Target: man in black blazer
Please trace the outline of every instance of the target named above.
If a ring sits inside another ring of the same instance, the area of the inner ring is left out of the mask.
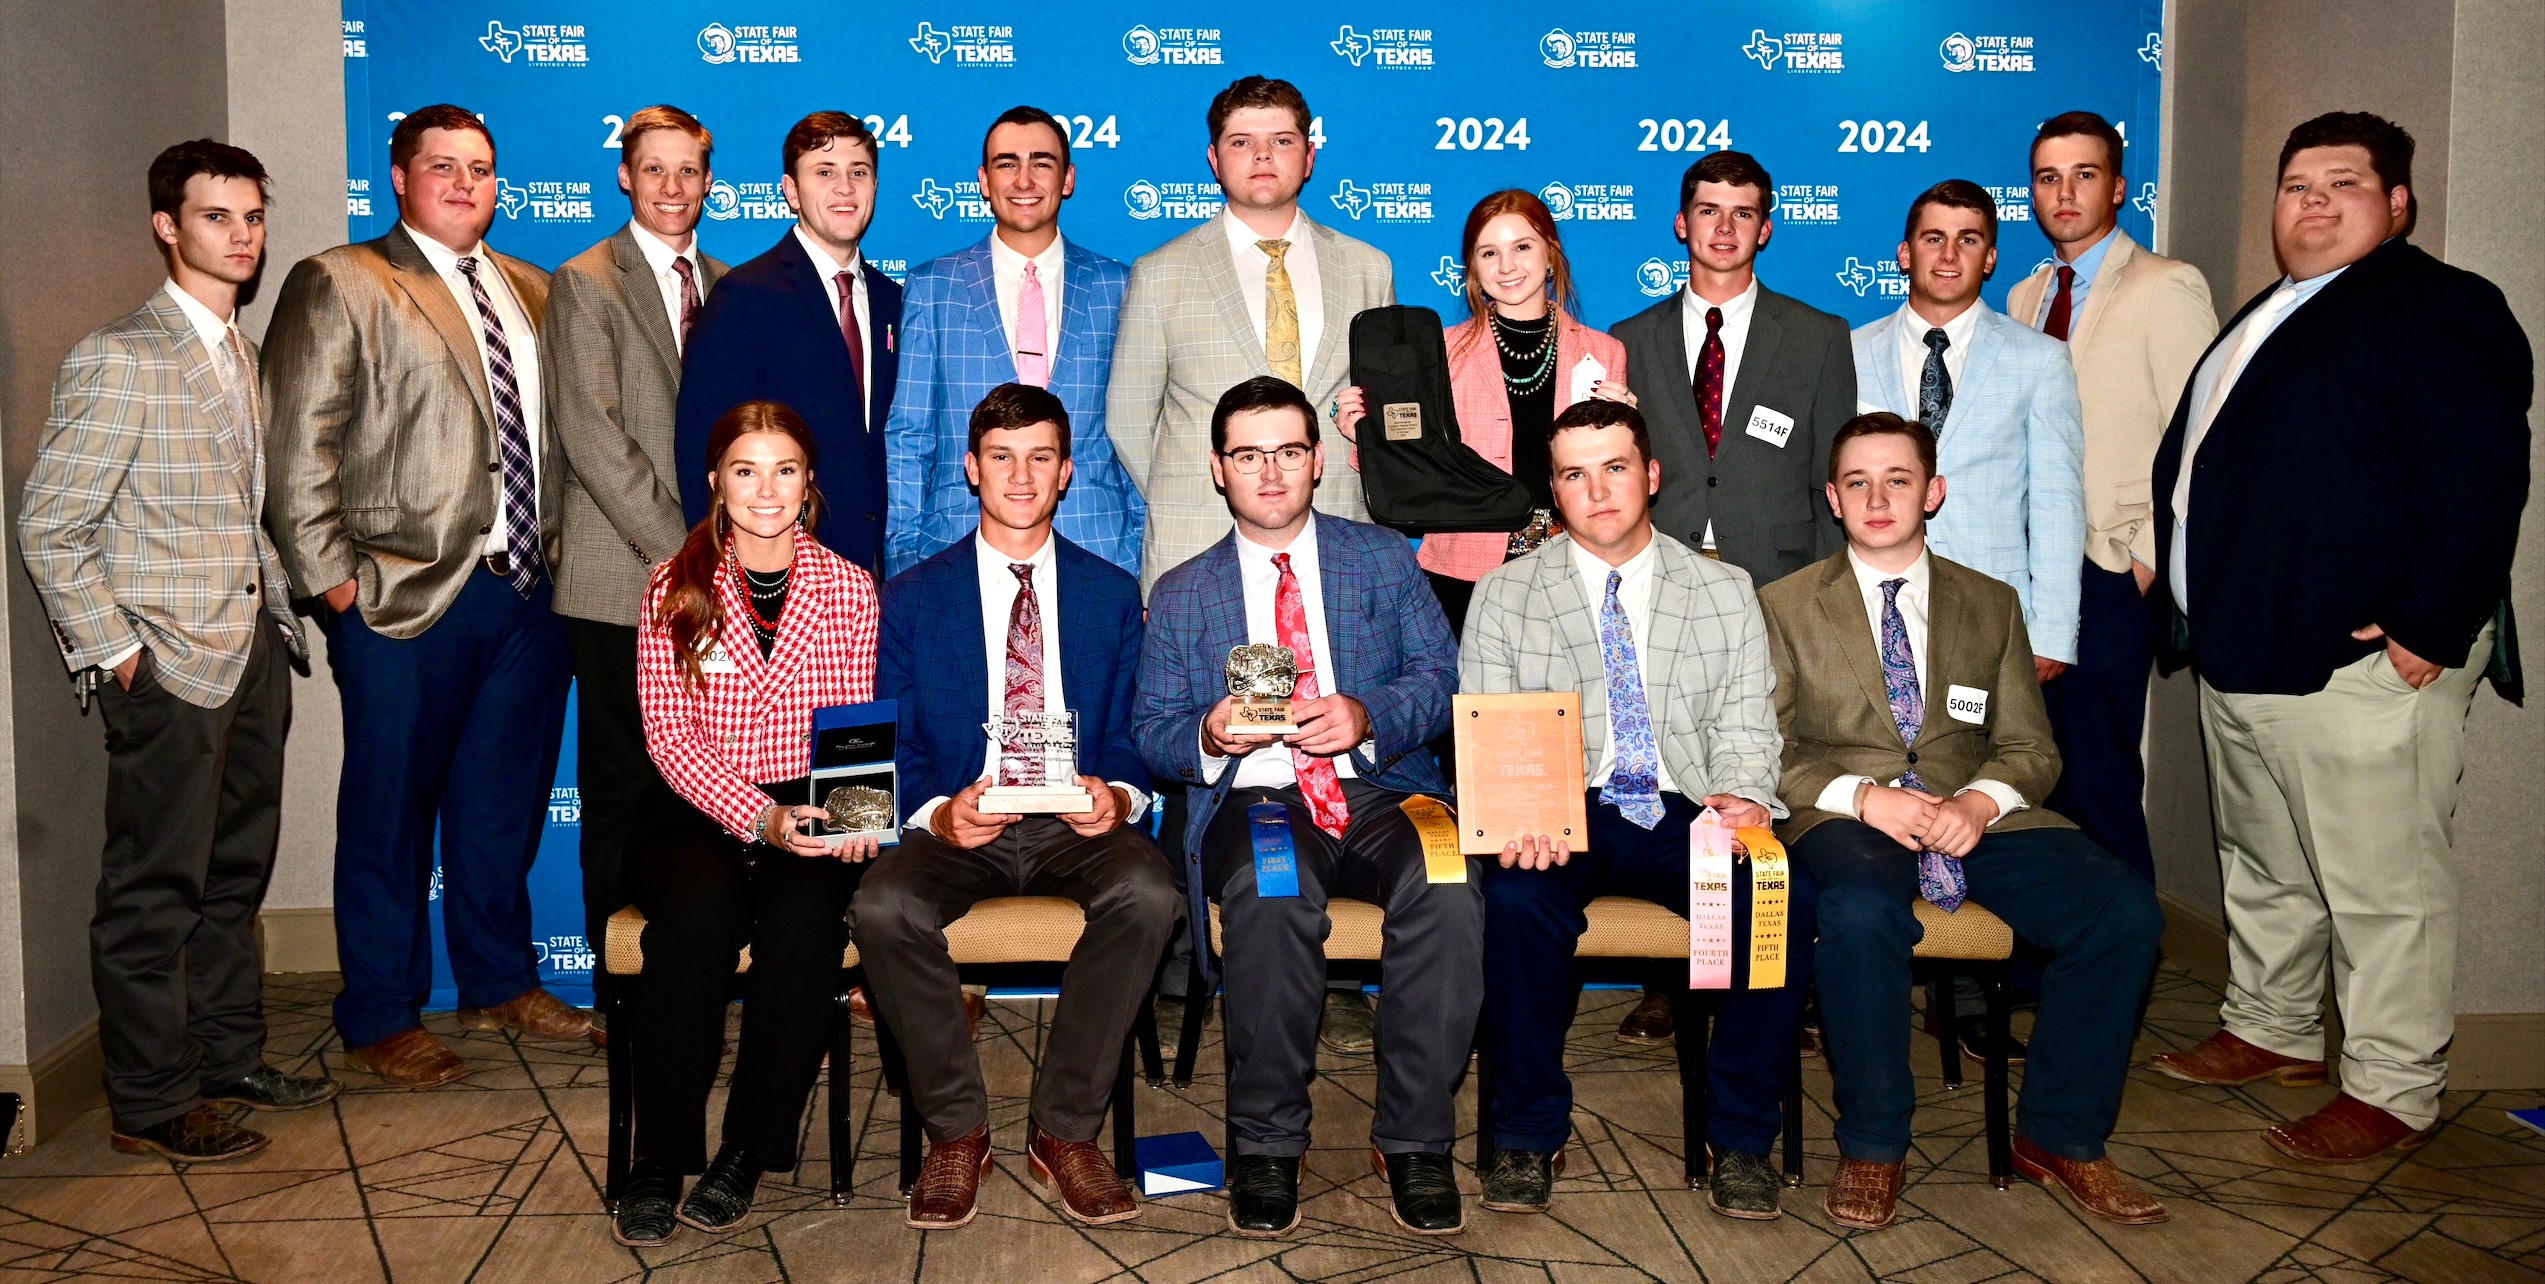
[[[1688,254],[1687,286],[1615,327],[1641,398],[1662,480],[1650,514],[1655,528],[1708,555],[1737,565],[1763,586],[1833,554],[1846,544],[1821,495],[1833,435],[1856,411],[1856,370],[1846,321],[1764,288],[1755,276],[1755,259],[1773,235],[1774,183],[1762,165],[1747,153],[1721,150],[1698,159],[1683,174],[1676,231]],[[1620,1025],[1619,1038],[1630,1043],[1662,1043],[1674,1037],[1672,1011],[1665,992],[1651,987]]]
[[[794,124],[782,145],[782,189],[800,220],[774,247],[726,274],[700,313],[685,349],[675,440],[676,469],[689,523],[708,515],[706,439],[717,418],[737,403],[757,399],[779,400],[797,411],[813,429],[819,457],[815,464],[828,510],[821,530],[825,545],[871,572],[878,571],[887,503],[883,423],[894,397],[902,288],[863,259],[859,244],[871,222],[877,190],[877,140],[856,115],[820,110]]]
[[[2528,485],[2532,350],[2499,289],[2412,246],[2411,136],[2375,115],[2333,112],[2298,125],[2282,149],[2272,235],[2283,278],[2245,306],[2198,364],[2154,463],[2160,584],[2174,607],[2174,639],[2198,667],[2231,947],[2223,1030],[2198,1047],[2156,1058],[2152,1067],[2175,1078],[2214,1084],[2323,1082],[2323,979],[2329,948],[2345,1027],[2340,1094],[2314,1115],[2267,1130],[2272,1146],[2302,1161],[2351,1162],[2418,1145],[2434,1132],[2453,1024],[2456,909],[2450,833],[2471,694],[2491,654]],[[2379,503],[2356,503],[2373,481]]]

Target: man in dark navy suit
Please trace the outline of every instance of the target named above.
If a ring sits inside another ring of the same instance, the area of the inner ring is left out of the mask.
[[[876,197],[877,141],[859,117],[825,110],[797,121],[784,139],[782,189],[800,220],[773,248],[726,274],[698,317],[685,351],[674,454],[687,519],[694,524],[708,515],[706,439],[715,421],[732,406],[754,398],[780,401],[797,411],[813,429],[829,512],[822,531],[825,545],[872,572],[879,567],[887,499],[883,422],[894,398],[902,289],[861,257],[860,242],[871,221]]]
[[[1027,1152],[1031,1170],[1077,1222],[1102,1225],[1138,1215],[1131,1192],[1095,1145],[1124,1042],[1177,920],[1179,898],[1166,859],[1145,834],[1148,775],[1133,741],[1133,683],[1144,631],[1139,584],[1129,573],[1053,532],[1054,513],[1072,477],[1070,418],[1058,396],[1042,388],[1011,382],[993,389],[971,415],[965,466],[981,503],[978,532],[902,573],[884,587],[877,698],[900,701],[900,793],[913,800],[901,844],[881,856],[862,882],[853,912],[875,1008],[906,1050],[909,1104],[923,1115],[931,1144],[906,1217],[918,1229],[948,1229],[968,1223],[990,1155],[986,1092],[943,929],[987,897],[1060,896],[1079,902],[1087,922],[1071,957],[1032,1097]],[[1074,711],[1078,750],[1076,779],[1049,778],[1050,764],[1018,739],[991,740],[989,722]],[[1003,815],[984,791],[992,783],[1084,787],[1091,805],[1072,815]]]

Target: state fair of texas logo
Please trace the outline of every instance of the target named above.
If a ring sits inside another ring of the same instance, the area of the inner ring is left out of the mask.
[[[943,65],[950,57],[955,64],[969,66],[1014,66],[1017,61],[1013,27],[1004,25],[965,24],[937,30],[930,21],[922,21],[907,43],[914,51],[927,57],[932,64]]]

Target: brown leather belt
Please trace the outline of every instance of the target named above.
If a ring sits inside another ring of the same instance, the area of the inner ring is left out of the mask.
[[[479,560],[483,568],[496,577],[509,582],[513,574],[512,562],[508,551],[482,555]]]

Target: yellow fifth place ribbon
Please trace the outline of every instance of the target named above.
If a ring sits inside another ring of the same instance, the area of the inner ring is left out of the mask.
[[[1444,804],[1427,796],[1413,795],[1399,805],[1414,827],[1422,843],[1428,882],[1436,884],[1468,882],[1466,857],[1459,851],[1460,841],[1455,818]]]
[[[1743,827],[1735,835],[1746,850],[1751,870],[1751,914],[1749,987],[1753,989],[1779,989],[1786,984],[1790,867],[1786,850],[1768,827]]]

